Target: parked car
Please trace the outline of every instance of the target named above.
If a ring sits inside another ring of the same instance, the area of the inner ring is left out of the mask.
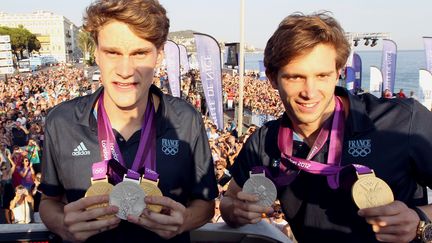
[[[100,80],[100,75],[101,77],[100,70],[98,69],[96,70],[95,70],[92,76],[92,81],[97,82]]]

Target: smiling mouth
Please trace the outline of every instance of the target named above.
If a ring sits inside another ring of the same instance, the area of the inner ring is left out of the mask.
[[[314,103],[299,103],[297,104],[303,107],[310,108],[312,108],[318,104],[318,102]]]
[[[137,84],[135,83],[126,83],[114,82],[115,85],[121,87],[129,87],[134,86]]]

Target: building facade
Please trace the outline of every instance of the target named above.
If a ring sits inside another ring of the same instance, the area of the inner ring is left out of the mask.
[[[65,62],[78,60],[83,55],[77,45],[79,29],[71,21],[64,16],[45,11],[38,11],[31,13],[12,13],[0,12],[0,26],[5,26],[13,28],[17,28],[21,25],[35,35],[41,44],[40,55],[48,56],[52,56],[59,62]]]

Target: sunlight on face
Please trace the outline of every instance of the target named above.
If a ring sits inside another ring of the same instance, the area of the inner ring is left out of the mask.
[[[280,94],[281,99],[285,107],[288,116],[292,122],[298,125],[305,125],[318,128],[326,118],[330,115],[334,108],[334,94],[335,86],[338,80],[339,73],[336,69],[336,52],[332,45],[319,44],[305,54],[295,58],[285,66],[280,69],[277,76],[277,80],[272,82],[273,87],[278,89]]]
[[[104,25],[100,30],[98,36],[98,45],[95,51],[95,57],[101,72],[101,79],[107,95],[107,102],[112,104],[120,108],[133,108],[140,100],[147,99],[148,95],[148,91],[153,79],[154,68],[159,64],[162,59],[162,50],[158,50],[154,44],[147,40],[141,38],[132,31],[127,24],[116,21],[111,21]]]

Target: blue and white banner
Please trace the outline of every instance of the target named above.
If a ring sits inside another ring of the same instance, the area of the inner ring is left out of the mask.
[[[355,78],[354,83],[354,89],[357,88],[361,88],[362,82],[362,64],[361,57],[356,53],[354,53],[353,56],[353,60],[354,78]]]
[[[369,92],[375,96],[379,98],[382,96],[382,87],[383,79],[381,71],[378,67],[372,66],[370,68],[370,81]]]
[[[176,43],[170,40],[168,40],[165,44],[164,48],[165,56],[165,60],[167,71],[170,90],[172,96],[176,97],[180,97],[180,53],[179,48]]]
[[[432,73],[432,37],[423,37],[425,49],[426,59],[426,70],[427,70]]]
[[[183,45],[178,45],[180,52],[180,62],[181,66],[183,69],[183,73],[185,73],[189,72],[190,68],[189,63],[187,50],[185,46]]]
[[[199,65],[202,84],[210,117],[217,126],[218,129],[223,129],[223,114],[222,91],[221,66],[221,51],[218,42],[212,37],[208,35],[199,33],[194,33],[195,43],[196,43],[197,57]]]
[[[345,73],[346,82],[345,86],[349,91],[353,91],[354,90],[355,74],[354,68],[350,66],[346,66],[345,69],[346,75]]]
[[[267,80],[267,78],[265,72],[265,68],[263,60],[259,60],[258,63],[259,61],[259,80]]]
[[[428,70],[420,69],[419,72],[419,90],[418,101],[422,104],[429,110],[431,110],[432,106],[432,74]]]
[[[389,89],[391,91],[390,92],[394,93],[395,78],[396,72],[396,66],[397,48],[396,44],[393,40],[384,39],[383,42],[382,61],[381,70],[383,78],[383,90]]]

